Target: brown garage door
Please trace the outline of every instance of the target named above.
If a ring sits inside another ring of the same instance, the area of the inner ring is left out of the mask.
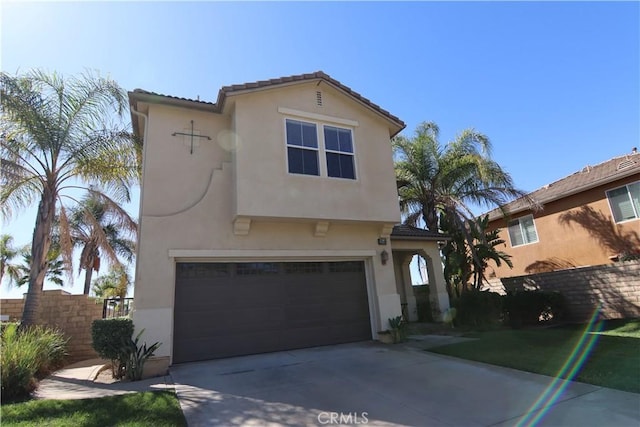
[[[369,311],[364,265],[361,261],[344,262],[246,263],[178,263],[176,267],[176,282],[174,324],[173,362],[177,363],[356,341],[371,339]]]

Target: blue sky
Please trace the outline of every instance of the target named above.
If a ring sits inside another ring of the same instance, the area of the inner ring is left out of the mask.
[[[108,2],[21,3],[4,1],[1,5],[1,68],[10,74],[36,68],[76,75],[89,67],[111,76],[127,90],[141,88],[171,95],[215,101],[220,86],[322,70],[407,122],[404,134],[411,135],[419,123],[427,120],[439,123],[443,142],[469,126],[488,135],[494,145],[494,158],[512,175],[518,187],[528,192],[583,168],[626,153],[640,144],[640,2],[332,2],[328,3]],[[19,244],[30,242],[35,210],[2,225],[4,233],[11,233]],[[1,286],[0,295],[19,295]],[[81,292],[80,278],[70,291]],[[130,211],[137,215],[137,203],[131,204]]]

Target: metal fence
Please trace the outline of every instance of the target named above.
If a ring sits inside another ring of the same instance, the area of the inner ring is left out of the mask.
[[[118,297],[108,298],[104,299],[103,304],[103,319],[111,318],[124,317],[128,317],[133,310],[133,304],[134,298],[126,298],[122,299]]]

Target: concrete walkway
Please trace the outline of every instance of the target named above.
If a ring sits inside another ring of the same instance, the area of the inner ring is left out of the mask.
[[[117,382],[112,382],[108,379],[110,375],[98,375],[105,367],[105,361],[100,359],[94,359],[77,363],[58,371],[41,381],[35,395],[36,399],[56,399],[60,400],[94,398],[137,392],[169,389],[173,390],[174,386],[169,376],[158,377],[140,381],[132,382],[123,381]]]

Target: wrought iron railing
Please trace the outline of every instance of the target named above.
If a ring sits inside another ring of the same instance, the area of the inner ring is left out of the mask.
[[[128,317],[133,310],[133,304],[134,298],[126,298],[122,299],[118,297],[104,299],[103,304],[103,319],[111,318],[124,317]]]

